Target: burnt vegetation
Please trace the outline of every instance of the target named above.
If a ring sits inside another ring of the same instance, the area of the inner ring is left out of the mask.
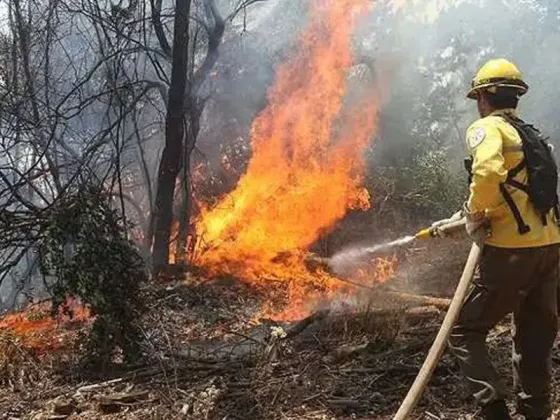
[[[201,253],[214,247],[196,227],[202,214],[235,188],[252,159],[252,121],[266,108],[278,65],[290,59],[300,40],[296,38],[312,14],[310,2],[281,0],[39,0],[0,0],[0,224],[0,352],[0,412],[12,418],[95,418],[120,412],[120,418],[279,419],[391,418],[418,370],[436,332],[466,256],[469,244],[457,237],[428,248],[414,246],[389,257],[398,262],[389,283],[377,281],[362,289],[342,280],[336,287],[335,299],[315,299],[330,283],[322,278],[298,295],[305,312],[287,322],[271,319],[290,299],[301,278],[285,279],[252,273],[265,282],[258,283],[198,266]],[[340,222],[324,228],[308,249],[324,258],[351,244],[395,239],[453,213],[464,201],[466,177],[462,168],[465,130],[476,114],[463,97],[478,64],[493,55],[514,57],[532,83],[523,113],[545,130],[559,151],[558,97],[549,93],[559,76],[560,7],[555,0],[467,1],[449,3],[435,15],[426,14],[425,4],[398,8],[381,1],[352,32],[354,63],[346,81],[350,106],[355,93],[379,87],[378,124],[367,145],[361,183],[372,196],[370,209],[348,212]],[[444,357],[417,411],[419,418],[460,418],[472,409],[462,398],[454,361]],[[504,323],[489,340],[493,349],[507,355],[509,325]],[[279,264],[291,264],[297,257],[289,251],[274,257]],[[510,362],[499,359],[505,376]],[[292,80],[295,90],[304,80]],[[235,265],[247,260],[231,257]],[[432,301],[417,295],[438,296]]]

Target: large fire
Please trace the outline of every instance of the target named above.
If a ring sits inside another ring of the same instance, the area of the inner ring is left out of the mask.
[[[259,285],[274,281],[288,282],[289,310],[279,317],[284,319],[301,316],[304,303],[316,297],[327,297],[345,285],[325,272],[311,274],[303,263],[308,247],[335,225],[351,209],[366,209],[370,206],[368,193],[361,185],[364,169],[364,152],[375,133],[378,107],[374,89],[363,91],[364,98],[349,105],[345,104],[349,71],[355,64],[352,53],[351,38],[358,20],[370,10],[372,0],[314,0],[310,6],[311,19],[301,36],[292,58],[278,68],[275,84],[269,91],[267,107],[256,117],[251,130],[252,157],[236,188],[214,206],[203,210],[196,230],[202,241],[202,250],[196,261],[215,275],[232,275]]]

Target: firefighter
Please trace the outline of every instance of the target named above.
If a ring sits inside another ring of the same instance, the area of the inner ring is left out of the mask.
[[[528,169],[519,129],[522,123],[517,112],[518,100],[529,90],[520,72],[514,64],[504,59],[494,59],[487,62],[477,73],[467,97],[476,101],[480,118],[467,129],[466,140],[470,155],[470,193],[462,212],[467,219],[467,231],[473,240],[485,243],[472,285],[450,337],[450,349],[457,359],[468,385],[471,395],[480,406],[482,417],[491,420],[511,419],[506,402],[506,390],[502,381],[489,359],[485,342],[489,331],[508,315],[513,313],[513,360],[517,401],[517,412],[527,419],[548,419],[552,414],[550,399],[551,353],[557,332],[557,293],[559,278],[559,256],[560,230],[557,223],[557,207],[548,212],[538,212],[527,191]]]

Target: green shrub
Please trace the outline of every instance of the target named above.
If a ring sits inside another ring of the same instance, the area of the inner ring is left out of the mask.
[[[52,285],[53,305],[54,310],[64,302],[68,295],[80,298],[84,304],[88,304],[96,317],[91,332],[88,355],[95,361],[105,366],[111,361],[115,351],[121,351],[126,361],[130,361],[138,356],[140,333],[138,322],[142,307],[139,297],[140,284],[148,278],[144,264],[137,249],[127,237],[125,224],[122,219],[112,207],[110,197],[97,187],[90,187],[65,197],[59,201],[46,218],[39,250],[40,266],[43,274],[52,276],[56,279]]]
[[[383,159],[372,165],[366,180],[366,185],[373,198],[373,205],[372,214],[375,220],[374,225],[382,228],[388,226],[405,231],[449,216],[460,209],[468,193],[466,174],[455,169],[448,153],[445,149],[432,147],[424,150],[420,149],[393,162],[394,166],[382,165]]]
[[[467,190],[466,174],[458,174],[450,169],[449,158],[445,150],[430,150],[421,154],[414,159],[411,166],[404,172],[410,189],[403,197],[407,206],[422,214],[427,214],[435,218],[439,218],[448,216],[460,209],[465,197]]]

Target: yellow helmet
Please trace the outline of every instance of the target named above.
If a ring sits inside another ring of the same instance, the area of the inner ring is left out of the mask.
[[[472,99],[476,99],[476,92],[482,89],[487,90],[492,93],[496,93],[498,87],[511,88],[517,90],[518,96],[522,96],[528,91],[529,87],[522,79],[522,75],[518,68],[511,62],[502,58],[497,59],[493,59],[484,64],[478,72],[471,85],[471,89],[466,97]]]

